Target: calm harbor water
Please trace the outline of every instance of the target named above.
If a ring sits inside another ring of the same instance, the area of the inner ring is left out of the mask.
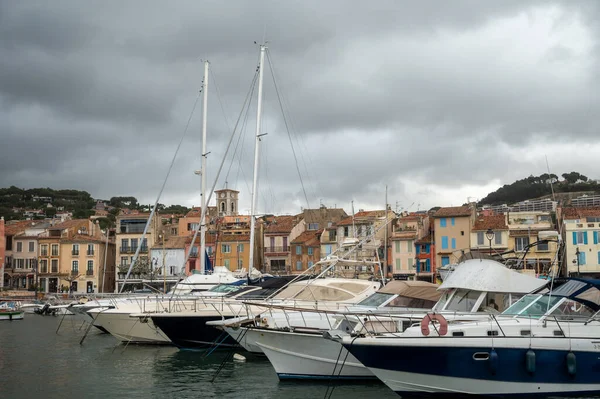
[[[62,317],[42,316],[27,313],[23,321],[0,321],[0,399],[43,398],[47,399],[71,397],[84,398],[179,398],[324,398],[328,388],[328,383],[292,382],[280,382],[266,358],[254,357],[243,363],[227,363],[215,380],[211,382],[225,354],[217,353],[204,360],[201,352],[181,351],[172,347],[121,345],[110,335],[100,333],[92,329],[82,345],[78,344],[85,331],[72,318],[65,317],[58,334],[55,333]],[[346,399],[375,397],[385,399],[398,397],[382,383],[336,385],[331,398],[342,398]]]

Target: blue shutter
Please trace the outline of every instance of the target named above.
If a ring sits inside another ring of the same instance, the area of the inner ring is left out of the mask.
[[[442,264],[442,266],[448,265],[449,263],[449,258],[448,256],[444,256],[441,258]]]
[[[446,218],[441,218],[440,221],[440,227],[446,227]]]
[[[598,251],[598,263],[600,266],[600,251]]]
[[[572,234],[573,240],[573,245],[577,245],[577,232],[573,232]]]
[[[594,244],[598,244],[598,231],[594,231],[593,234],[593,242]]]
[[[456,240],[457,239],[453,238],[451,240],[451,247],[452,249],[456,249]]]
[[[586,263],[586,253],[584,252],[580,252],[580,265],[585,265]]]
[[[448,249],[448,236],[442,236],[442,249]]]
[[[451,219],[451,225],[454,226],[455,226],[455,219],[453,216]]]
[[[584,243],[582,244],[587,245],[588,243],[588,236],[587,231],[585,232],[583,232]]]

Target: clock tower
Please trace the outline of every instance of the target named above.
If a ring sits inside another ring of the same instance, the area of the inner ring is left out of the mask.
[[[215,190],[217,207],[219,216],[238,216],[238,197],[239,191],[234,190],[230,189],[223,189],[219,190]]]

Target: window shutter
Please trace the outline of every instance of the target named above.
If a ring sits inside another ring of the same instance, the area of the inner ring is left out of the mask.
[[[593,242],[594,244],[598,244],[598,231],[594,231],[593,234]]]
[[[585,232],[583,232],[584,244],[585,245],[589,244],[588,243],[588,236],[587,231]]]
[[[577,232],[573,232],[572,234],[573,240],[573,245],[577,245]]]

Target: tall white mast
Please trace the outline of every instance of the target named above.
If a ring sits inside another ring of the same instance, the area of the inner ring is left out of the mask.
[[[207,113],[208,91],[208,82],[209,62],[205,60],[204,65],[203,96],[203,108],[202,131],[202,154],[201,177],[201,204],[202,214],[208,215],[208,213],[205,209],[206,205],[206,198],[207,154],[206,148],[207,132]],[[205,248],[206,244],[205,241],[206,229],[205,216],[204,220],[200,220],[201,228],[200,247],[200,251],[199,255],[200,259],[200,271],[203,275],[206,271],[205,258]]]
[[[255,214],[257,198],[257,190],[259,158],[259,146],[261,135],[262,94],[263,78],[263,70],[264,56],[266,48],[265,44],[261,44],[260,47],[259,76],[258,89],[257,110],[256,125],[255,150],[254,155],[254,172],[251,204],[250,225],[250,246],[248,276],[249,278],[253,267],[254,260],[255,232]]]

